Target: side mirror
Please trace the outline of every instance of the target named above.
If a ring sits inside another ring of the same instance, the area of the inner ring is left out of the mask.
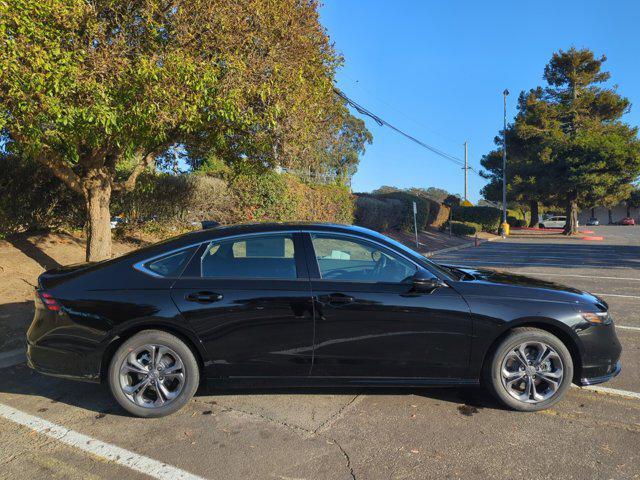
[[[438,278],[433,276],[430,272],[424,271],[418,271],[412,278],[413,290],[417,292],[424,293],[430,293],[438,288],[448,286],[443,281]]]

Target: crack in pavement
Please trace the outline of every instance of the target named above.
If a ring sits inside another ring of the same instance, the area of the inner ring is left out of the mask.
[[[358,393],[350,400],[343,405],[337,412],[332,415],[315,429],[313,431],[314,434],[316,434],[331,427],[334,421],[342,417],[342,415],[348,408],[354,404],[358,398],[363,398],[362,394]]]
[[[352,480],[356,480],[356,475],[355,475],[353,467],[351,465],[351,461],[350,457],[346,451],[339,442],[338,442],[333,438],[329,437],[325,437],[330,439],[339,449],[345,458],[347,463],[347,465],[346,466],[350,473]]]
[[[234,412],[244,414],[252,417],[256,417],[268,422],[273,423],[291,430],[298,434],[302,433],[306,434],[308,438],[314,437],[324,439],[328,443],[337,447],[346,461],[346,467],[352,480],[356,480],[356,476],[353,468],[351,464],[351,459],[348,453],[336,439],[320,432],[320,428],[329,427],[328,423],[339,415],[343,413],[346,408],[353,404],[360,394],[357,394],[326,421],[321,424],[320,426],[313,430],[304,427],[293,425],[283,421],[275,419],[267,415],[246,410],[219,403],[217,405],[221,408],[223,412]],[[204,401],[194,398],[193,403],[204,404],[210,406],[209,402]]]

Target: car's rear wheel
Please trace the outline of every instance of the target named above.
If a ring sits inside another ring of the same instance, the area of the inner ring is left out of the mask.
[[[191,349],[181,340],[175,336],[159,330],[147,330],[138,333],[124,342],[115,353],[110,363],[108,378],[110,389],[117,402],[131,414],[141,417],[161,417],[175,412],[184,406],[195,394],[199,383],[199,370],[197,361]]]
[[[573,375],[573,362],[569,351],[562,341],[547,331],[534,328],[517,328],[504,338],[493,352],[486,366],[485,383],[496,397],[508,407],[522,411],[536,411],[546,409],[560,400],[564,396],[572,381]]]

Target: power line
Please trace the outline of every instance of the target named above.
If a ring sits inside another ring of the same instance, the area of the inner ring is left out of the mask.
[[[334,87],[334,92],[348,104],[361,114],[371,118],[381,126],[386,126],[426,149],[459,166],[464,168],[465,164],[464,160],[447,153],[433,146],[428,144],[401,130],[380,117],[348,97],[347,95],[336,87]],[[471,167],[466,167],[470,170],[480,176],[478,172]]]

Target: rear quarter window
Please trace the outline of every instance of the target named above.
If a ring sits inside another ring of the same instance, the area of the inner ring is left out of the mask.
[[[187,249],[172,253],[158,259],[148,262],[145,266],[146,269],[157,275],[164,277],[174,277],[179,276],[182,271],[186,266],[189,260],[194,252],[194,248]]]

